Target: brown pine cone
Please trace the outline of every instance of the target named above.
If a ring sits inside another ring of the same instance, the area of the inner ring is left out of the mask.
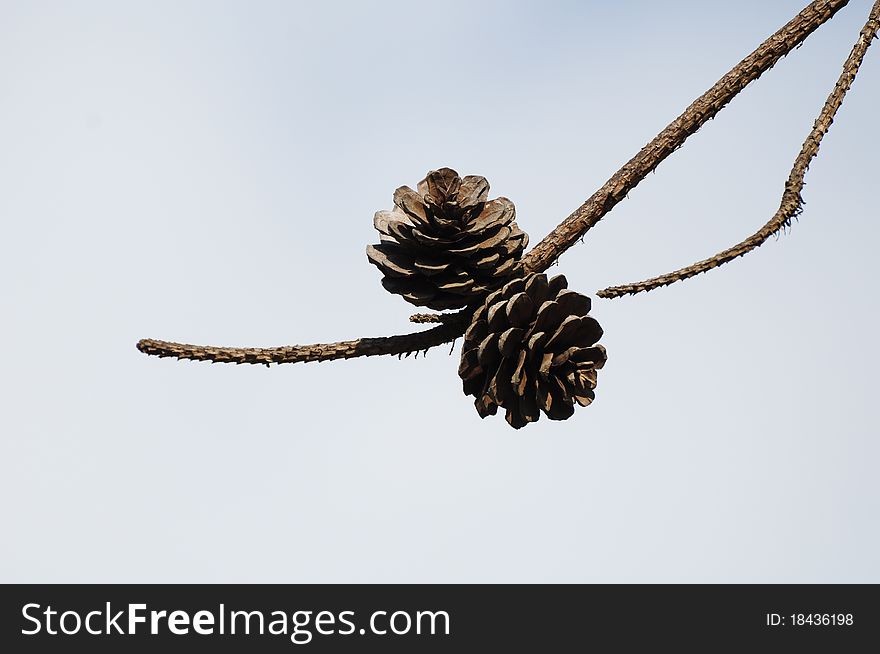
[[[528,236],[514,223],[515,211],[513,203],[505,197],[487,201],[489,185],[485,178],[478,176],[461,177],[449,167],[429,172],[416,191],[406,186],[398,188],[394,195],[394,210],[376,212],[374,225],[379,232],[381,243],[367,246],[367,258],[384,273],[383,285],[388,291],[400,295],[413,304],[439,310],[461,308],[479,299],[518,272],[518,262],[528,242]]]
[[[464,336],[459,371],[465,394],[474,396],[476,409],[482,418],[496,413],[499,406],[505,408],[507,422],[516,429],[538,420],[542,410],[551,420],[565,420],[574,414],[574,402],[584,406],[593,402],[598,370],[606,361],[606,350],[597,343],[603,332],[597,321],[588,315],[591,304],[588,297],[567,289],[567,281],[562,274],[549,279],[543,274],[533,274],[510,282],[488,296],[481,307],[476,311]]]

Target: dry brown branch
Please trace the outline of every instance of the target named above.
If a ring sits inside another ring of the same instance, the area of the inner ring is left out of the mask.
[[[334,343],[299,346],[295,345],[269,348],[248,348],[201,346],[168,342],[150,339],[143,339],[137,343],[137,348],[143,353],[160,357],[173,357],[192,360],[242,364],[272,364],[323,361],[368,356],[416,353],[453,340],[464,333],[467,322],[466,314],[458,313],[442,324],[426,331],[403,335],[374,338],[365,338]]]
[[[448,319],[450,314],[415,313],[409,317],[409,321],[413,323],[423,324],[434,323],[443,323]]]
[[[595,193],[527,254],[523,260],[528,271],[543,272],[603,217],[667,157],[684,143],[686,139],[720,111],[744,88],[805,40],[816,29],[847,4],[848,0],[813,1],[798,15],[769,38],[725,75],[711,88],[696,100],[676,119],[617,172]]]
[[[685,142],[687,138],[718,113],[729,101],[782,57],[799,45],[814,31],[847,4],[849,0],[815,0],[723,77],[616,173],[580,207],[523,258],[525,272],[540,272],[545,270],[619,202],[667,157]],[[266,364],[316,361],[421,351],[461,336],[466,329],[468,313],[461,312],[454,318],[427,331],[397,336],[361,339],[336,343],[268,348],[244,348],[199,346],[146,339],[136,345],[140,351],[155,356],[221,362]]]
[[[838,110],[857,73],[866,52],[880,27],[880,0],[876,1],[872,8],[867,21],[843,67],[842,72],[795,160],[786,184],[779,208],[770,220],[749,238],[711,257],[684,268],[637,283],[613,286],[597,292],[600,297],[613,298],[650,290],[686,279],[720,266],[757,248],[773,235],[790,225],[791,219],[801,214],[803,202],[801,192],[804,186],[804,177],[812,159],[817,155],[822,139],[829,129]]]

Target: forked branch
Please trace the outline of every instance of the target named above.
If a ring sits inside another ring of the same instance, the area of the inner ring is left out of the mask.
[[[685,111],[617,172],[597,191],[523,258],[526,268],[536,272],[546,270],[563,252],[573,245],[667,157],[684,143],[686,139],[720,111],[744,88],[805,40],[816,29],[847,4],[848,0],[813,2],[738,64],[705,93],[692,103]]]
[[[640,282],[610,287],[597,292],[600,297],[613,298],[650,290],[686,279],[720,266],[757,248],[773,235],[790,225],[792,219],[801,214],[803,202],[801,194],[806,172],[812,159],[817,155],[822,139],[829,129],[835,116],[854,80],[868,48],[880,29],[880,0],[876,1],[871,10],[869,17],[844,65],[843,70],[796,158],[786,183],[779,208],[770,220],[749,238],[711,257],[684,268]]]
[[[815,29],[831,19],[849,0],[815,0],[724,76],[617,172],[581,206],[523,258],[525,272],[543,272],[603,217],[665,159],[750,83],[805,40]],[[336,343],[268,348],[233,348],[189,345],[148,339],[139,341],[137,348],[144,353],[161,357],[222,362],[264,364],[318,361],[419,351],[453,340],[463,334],[467,325],[469,312],[463,311],[438,326],[423,332],[397,336],[360,339]]]

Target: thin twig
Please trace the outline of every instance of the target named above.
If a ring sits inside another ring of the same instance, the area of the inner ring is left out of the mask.
[[[430,323],[443,323],[449,316],[455,314],[442,314],[420,313],[410,315],[409,321],[413,323],[425,324]]]
[[[849,0],[815,0],[726,75],[617,172],[586,202],[523,258],[525,272],[540,272],[547,269],[556,259],[604,216],[662,161],[684,143],[686,139],[720,111],[737,94],[781,58],[800,44],[816,29],[847,4]],[[363,339],[335,343],[269,348],[234,348],[191,345],[146,339],[138,343],[138,349],[147,354],[163,357],[224,362],[265,364],[328,360],[388,354],[399,354],[423,349],[454,340],[465,332],[469,313],[463,310],[456,318],[424,332],[397,336]]]
[[[750,237],[710,258],[678,270],[640,282],[610,287],[597,292],[598,297],[613,298],[650,290],[686,279],[720,266],[757,248],[773,235],[791,224],[791,219],[801,214],[803,202],[801,192],[804,186],[804,177],[812,159],[817,155],[822,139],[829,129],[838,110],[857,73],[866,52],[880,27],[880,0],[876,1],[872,8],[867,21],[843,67],[842,72],[795,160],[786,184],[779,208],[770,220]]]
[[[429,330],[410,334],[375,338],[365,338],[328,344],[298,345],[267,348],[249,348],[202,346],[145,339],[138,342],[136,347],[143,353],[160,357],[173,357],[192,360],[242,364],[273,364],[321,361],[353,358],[363,356],[406,354],[421,351],[451,341],[464,333],[468,317],[460,313],[457,317]]]
[[[684,143],[686,139],[720,111],[744,88],[805,40],[809,35],[847,4],[848,0],[820,0],[811,3],[793,19],[770,37],[722,78],[710,89],[695,101],[675,120],[616,173],[597,191],[523,258],[524,266],[528,271],[541,272],[545,270],[631,191],[667,157]]]

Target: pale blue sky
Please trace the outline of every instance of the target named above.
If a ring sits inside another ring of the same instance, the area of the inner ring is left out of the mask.
[[[151,359],[133,347],[143,337],[211,344],[264,346],[404,333],[412,307],[384,291],[364,254],[375,210],[391,207],[392,191],[443,165],[488,177],[495,195],[512,198],[520,226],[537,242],[700,93],[799,10],[806,0],[722,2],[11,2],[0,2],[0,191],[3,366],[0,375],[0,524],[0,580],[123,582],[493,582],[880,582],[877,386],[877,107],[880,103],[880,46],[875,45],[807,177],[806,210],[790,233],[718,271],[636,298],[593,301],[609,355],[593,404],[565,423],[541,422],[514,433],[501,418],[480,420],[456,377],[457,358],[440,346],[423,359],[376,358],[265,369]],[[689,264],[748,236],[774,212],[791,164],[865,19],[870,2],[856,0],[744,93],[667,161],[554,268],[584,294]]]

